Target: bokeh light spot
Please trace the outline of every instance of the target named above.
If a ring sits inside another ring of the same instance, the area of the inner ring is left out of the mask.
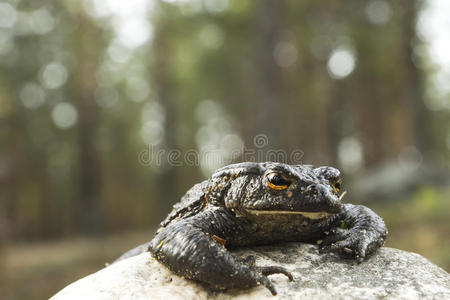
[[[198,105],[195,111],[197,120],[203,125],[197,131],[195,137],[197,146],[200,151],[199,163],[203,173],[208,176],[216,169],[230,163],[242,153],[243,142],[239,135],[233,132],[230,120],[219,102],[212,100],[203,100]]]
[[[130,100],[134,102],[142,102],[149,98],[148,97],[150,93],[150,87],[148,83],[144,78],[136,76],[132,76],[127,79],[126,89],[126,93]]]
[[[374,24],[379,25],[383,25],[385,24],[391,19],[392,15],[392,8],[390,4],[386,1],[382,0],[376,0],[374,1],[368,2],[365,9],[365,13],[369,21]]]
[[[142,124],[146,123],[147,121],[152,120],[156,121],[162,124],[165,122],[165,110],[163,106],[156,102],[150,102],[148,103],[147,103],[143,106],[141,116],[141,120]]]
[[[154,120],[149,120],[142,125],[141,130],[141,137],[144,143],[150,145],[157,145],[161,143],[163,139],[164,133],[164,129],[162,125],[158,122]]]
[[[40,75],[41,75],[41,79],[42,83],[46,88],[51,89],[55,89],[61,87],[67,81],[68,75],[67,69],[59,62],[51,62],[43,67],[43,68]]]
[[[111,43],[107,50],[108,53],[111,60],[117,63],[125,63],[129,61],[131,59],[132,55],[132,50],[116,40]]]
[[[213,118],[215,118],[219,117],[224,113],[220,105],[216,102],[212,100],[202,100],[197,106],[195,111],[195,115],[198,121],[204,123],[206,123]]]
[[[148,11],[151,10],[155,3],[155,1],[147,0],[129,0],[125,1],[121,0],[92,0],[85,4],[85,9],[92,15],[101,18],[111,17],[111,23],[116,35],[115,37],[122,45],[132,49],[143,45],[152,37],[153,29],[152,25],[148,21]]]
[[[220,141],[220,148],[224,150],[227,154],[235,156],[243,151],[244,145],[244,143],[241,137],[237,134],[225,134]],[[230,158],[234,158],[236,157],[232,157]]]
[[[51,115],[51,117],[54,123],[58,128],[63,129],[68,129],[74,126],[78,119],[78,113],[76,109],[71,103],[63,102],[62,103],[58,103],[52,110]]]
[[[346,77],[352,73],[355,67],[355,61],[356,59],[354,53],[348,49],[344,48],[339,48],[334,50],[330,56],[327,66],[328,72],[332,78],[337,79],[342,79]]]
[[[144,105],[142,109],[141,120],[141,128],[140,133],[142,141],[146,144],[151,145],[158,145],[163,141],[164,135],[165,109],[158,103],[156,102],[149,102]]]
[[[290,42],[279,42],[276,46],[274,50],[274,59],[278,66],[285,68],[289,67],[295,63],[297,62],[298,56],[298,51],[294,44]]]
[[[211,13],[216,14],[221,13],[227,10],[229,5],[229,1],[227,0],[204,0],[204,6],[207,11]]]
[[[354,137],[346,137],[339,142],[338,149],[338,160],[344,171],[351,173],[358,171],[362,166],[364,157],[363,156],[363,148],[359,140]]]
[[[124,19],[120,21],[115,24],[115,28],[117,32],[117,38],[120,43],[130,48],[136,48],[145,44],[151,37],[153,33],[153,28],[147,20],[138,18],[132,19]]]
[[[48,33],[53,30],[55,23],[55,21],[53,17],[47,9],[38,9],[31,14],[31,17],[32,29],[34,33],[43,35]]]
[[[41,106],[45,101],[45,93],[41,86],[36,83],[32,82],[25,84],[20,91],[19,96],[24,106],[29,109],[35,109]]]

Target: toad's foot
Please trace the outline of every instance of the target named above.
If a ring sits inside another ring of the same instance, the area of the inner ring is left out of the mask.
[[[385,240],[387,234],[387,230],[383,220],[367,207],[345,204],[345,208],[341,214],[339,219],[337,219],[338,227],[332,229],[329,235],[324,239],[320,245],[320,252],[337,252],[341,257],[348,258],[355,258],[358,262],[362,262],[369,256],[375,252],[375,250],[382,246]]]
[[[255,280],[260,284],[267,288],[273,295],[278,294],[273,284],[267,277],[268,275],[277,274],[282,274],[288,277],[289,281],[293,281],[293,276],[286,268],[279,266],[255,266],[256,258],[251,255],[246,257],[242,262],[253,269],[256,276]]]
[[[272,283],[267,277],[268,275],[277,274],[282,274],[288,277],[289,281],[293,281],[293,275],[286,268],[279,266],[255,266],[255,262],[256,260],[254,256],[251,255],[246,257],[242,262],[255,270],[253,271],[257,274],[255,280],[260,284],[266,287],[273,295],[277,294],[276,290]]]
[[[369,253],[367,253],[367,249],[369,244],[369,240],[365,239],[363,234],[353,232],[353,233],[348,230],[340,229],[338,228],[330,235],[324,239],[320,245],[319,252],[322,253],[333,252],[338,253],[341,257],[346,258],[355,258],[358,262],[362,262]]]

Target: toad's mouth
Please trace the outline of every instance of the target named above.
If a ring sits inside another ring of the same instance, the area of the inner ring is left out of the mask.
[[[292,211],[288,211],[280,210],[282,211],[272,210],[261,210],[247,209],[246,211],[253,215],[259,216],[260,215],[300,215],[307,218],[312,219],[319,219],[328,218],[333,215],[333,213],[325,212],[312,212]]]

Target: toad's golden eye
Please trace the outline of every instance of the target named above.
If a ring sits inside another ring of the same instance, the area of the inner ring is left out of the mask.
[[[341,184],[339,180],[333,184],[332,185],[333,188],[336,193],[337,193],[339,192],[341,188]]]
[[[268,185],[271,189],[276,190],[283,190],[287,188],[291,183],[291,181],[285,176],[281,174],[277,173],[271,173],[267,175]]]

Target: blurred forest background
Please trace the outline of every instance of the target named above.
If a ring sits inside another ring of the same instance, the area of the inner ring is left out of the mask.
[[[345,201],[365,204],[384,217],[391,232],[386,245],[420,253],[450,271],[450,6],[447,1],[333,0],[258,0],[82,0],[0,0],[0,299],[34,299],[47,298],[69,283],[102,267],[126,250],[150,239],[156,226],[189,187],[207,177],[217,166],[252,158],[230,154],[243,149],[263,151],[282,150],[288,153],[302,153],[301,162],[319,165],[334,165],[342,170],[348,196]],[[263,135],[267,138],[264,145],[254,144],[254,137]],[[187,164],[186,153],[198,155]]]

